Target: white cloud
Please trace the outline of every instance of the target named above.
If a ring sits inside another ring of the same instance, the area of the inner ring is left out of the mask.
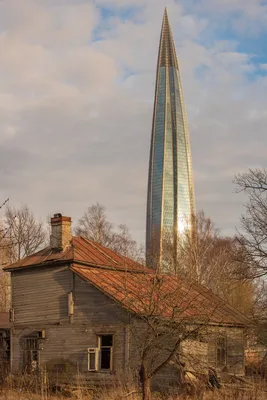
[[[147,173],[157,53],[162,16],[165,0],[99,0],[95,1],[61,0],[8,0],[0,3],[0,198],[11,197],[13,203],[27,202],[42,217],[55,212],[63,212],[77,219],[89,204],[99,201],[105,204],[114,222],[127,222],[138,240],[144,240]],[[204,7],[212,6],[215,18],[224,13],[228,23],[228,13],[241,8],[241,2],[219,0],[211,3],[203,0],[201,13],[196,6],[185,13],[182,4],[170,0],[167,4],[176,42],[189,118],[195,175],[197,208],[204,208],[227,233],[237,223],[242,204],[233,193],[232,178],[235,172],[252,165],[262,165],[266,159],[264,150],[266,118],[265,106],[266,78],[260,75],[254,80],[248,79],[247,72],[254,72],[253,55],[238,52],[238,40],[220,40],[208,33],[214,18],[203,14]],[[255,13],[247,2],[242,2],[247,21],[255,27]],[[100,6],[115,7],[114,14],[109,20],[102,20]],[[198,39],[205,30],[206,43]],[[135,14],[129,7],[139,6]],[[261,3],[254,3],[258,10]],[[102,40],[94,41],[95,36]]]

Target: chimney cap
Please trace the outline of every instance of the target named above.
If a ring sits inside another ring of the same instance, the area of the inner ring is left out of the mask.
[[[56,223],[61,223],[65,221],[66,222],[71,222],[71,217],[65,216],[64,217],[61,213],[57,213],[52,217],[51,218],[51,224]]]

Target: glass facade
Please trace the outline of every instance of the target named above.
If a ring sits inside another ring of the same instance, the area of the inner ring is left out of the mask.
[[[185,229],[190,229],[192,216],[195,212],[195,207],[190,146],[186,115],[178,63],[173,39],[166,11],[165,11],[162,28],[159,52],[155,98],[149,167],[147,209],[147,232],[146,241],[147,263],[155,265],[155,260],[167,270],[167,263],[170,259],[170,255],[163,252],[172,252],[171,259],[175,262],[177,242],[178,235],[182,234]]]

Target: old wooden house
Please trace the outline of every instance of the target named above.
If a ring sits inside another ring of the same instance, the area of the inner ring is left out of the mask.
[[[44,366],[48,369],[62,371],[78,371],[89,380],[107,379],[111,376],[131,370],[136,373],[139,361],[136,336],[132,328],[136,321],[146,321],[147,306],[151,315],[155,312],[155,303],[165,322],[173,317],[178,310],[180,320],[187,321],[193,326],[202,325],[206,327],[200,335],[194,335],[194,330],[181,345],[183,356],[197,357],[218,370],[226,369],[230,372],[242,375],[244,371],[244,328],[248,321],[244,316],[203,287],[171,275],[159,276],[153,271],[96,243],[81,237],[74,237],[71,233],[71,219],[56,213],[51,220],[52,230],[50,246],[35,254],[5,268],[11,275],[12,298],[11,321],[11,370],[14,375],[27,371],[34,371]],[[148,302],[148,298],[153,300],[153,311]],[[155,285],[160,288],[160,292],[155,293]]]

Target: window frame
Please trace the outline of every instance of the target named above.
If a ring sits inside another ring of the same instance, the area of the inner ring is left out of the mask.
[[[87,368],[88,372],[99,372],[108,373],[113,371],[113,358],[114,350],[113,352],[114,344],[114,334],[112,333],[97,333],[97,347],[91,347],[87,349],[88,356],[87,363]],[[110,351],[110,367],[108,368],[101,368],[101,363],[102,349],[109,349]],[[111,336],[112,338],[112,346],[103,346],[101,345],[102,341],[102,337],[104,337],[105,336]],[[95,367],[94,369],[90,368],[90,354],[94,354],[95,356]]]
[[[39,345],[40,341],[37,335],[32,335],[34,336],[28,336],[24,337],[24,366],[25,370],[27,370],[31,372],[36,372],[39,370],[40,366],[40,354]],[[34,360],[36,363],[36,365],[33,364]],[[32,347],[31,344],[35,344]]]
[[[96,335],[98,336],[98,344],[99,358],[99,362],[98,360],[99,371],[105,372],[109,372],[113,371],[113,355],[114,339],[114,335],[111,333],[104,333]],[[107,368],[101,368],[101,363],[102,349],[110,349],[110,366],[107,370]],[[103,336],[111,336],[112,338],[112,346],[101,346],[101,340]]]
[[[99,349],[97,348],[89,348],[87,349],[88,355],[88,371],[90,372],[94,372],[99,370]],[[95,368],[90,368],[90,360],[91,354],[94,354],[95,358]]]

